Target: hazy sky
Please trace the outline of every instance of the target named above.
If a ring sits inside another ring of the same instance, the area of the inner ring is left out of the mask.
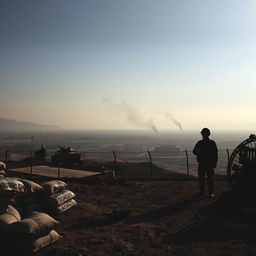
[[[0,0],[0,117],[56,125],[63,128],[90,129],[131,129],[144,128],[152,124],[158,129],[180,130],[179,123],[183,129],[201,129],[204,125],[214,129],[241,129],[256,130],[256,1],[248,0],[90,0]]]

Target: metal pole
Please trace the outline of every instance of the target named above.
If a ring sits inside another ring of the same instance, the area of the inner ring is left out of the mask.
[[[187,173],[187,177],[189,177],[189,163],[188,154],[187,150],[185,150],[186,158],[186,163]]]
[[[32,151],[29,151],[31,159],[30,172],[31,176],[33,172],[33,156]]]
[[[8,170],[8,157],[9,149],[7,149],[5,153],[5,158],[6,170]]]
[[[33,136],[31,136],[31,152],[30,150],[31,158],[31,165],[30,172],[32,176],[33,170]]]
[[[153,175],[152,161],[152,157],[150,151],[147,151],[148,155],[149,155],[150,163],[150,179],[152,179]]]
[[[115,151],[112,151],[112,152],[114,156],[114,163],[113,167],[115,174],[116,172],[116,166],[117,160]]]
[[[229,163],[230,155],[228,147],[226,150],[227,151],[228,161]]]
[[[58,179],[60,179],[60,166],[58,166]]]

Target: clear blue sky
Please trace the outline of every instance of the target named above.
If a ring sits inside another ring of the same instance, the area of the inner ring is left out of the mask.
[[[1,0],[0,17],[0,117],[56,125],[63,128],[86,129],[130,129],[145,128],[150,119],[158,129],[178,130],[174,122],[166,117],[166,110],[182,125],[183,129],[199,129],[203,126],[208,126],[214,129],[246,129],[255,131],[256,127],[256,74],[256,2],[252,0],[179,0],[175,1],[171,0],[51,0]],[[136,115],[137,122],[132,122],[129,116],[131,112]]]

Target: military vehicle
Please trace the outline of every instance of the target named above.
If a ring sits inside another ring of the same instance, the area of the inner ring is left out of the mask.
[[[81,153],[79,153],[74,149],[69,148],[71,147],[59,147],[59,150],[55,152],[56,153],[52,156],[51,161],[54,165],[65,165],[70,166],[78,164],[78,165],[82,164],[81,155]]]

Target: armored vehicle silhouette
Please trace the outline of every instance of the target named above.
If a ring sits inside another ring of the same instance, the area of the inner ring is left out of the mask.
[[[81,158],[81,154],[76,151],[75,149],[71,149],[70,147],[59,147],[59,150],[55,152],[56,153],[52,156],[51,160],[54,165],[66,165],[71,166],[77,164],[81,164],[82,162]]]

